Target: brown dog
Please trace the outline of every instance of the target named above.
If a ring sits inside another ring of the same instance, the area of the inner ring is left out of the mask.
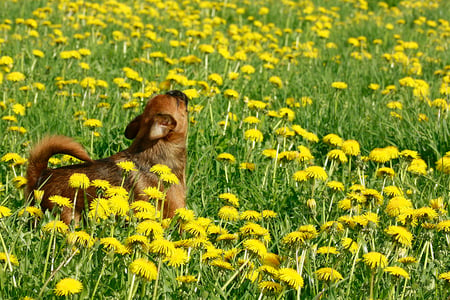
[[[179,184],[172,185],[167,191],[164,212],[164,217],[173,217],[175,209],[185,207],[185,198],[186,188],[185,183],[186,143],[188,124],[188,115],[187,111],[188,99],[184,93],[174,90],[162,95],[158,95],[149,100],[143,113],[130,122],[125,131],[126,138],[134,140],[129,148],[110,157],[98,160],[92,160],[80,144],[65,136],[52,136],[46,138],[31,151],[27,171],[27,194],[31,195],[36,188],[45,192],[41,204],[44,209],[52,209],[54,205],[47,197],[58,195],[70,198],[73,202],[75,195],[75,189],[69,186],[69,177],[75,173],[84,173],[90,180],[99,179],[107,180],[112,186],[121,186],[123,178],[123,170],[118,167],[117,163],[125,161],[132,161],[138,171],[132,172],[124,179],[123,187],[133,195],[135,200],[145,200],[143,190],[148,187],[154,187],[158,185],[158,176],[148,170],[155,164],[162,164],[170,167],[179,180]],[[53,169],[47,167],[48,161],[51,156],[58,153],[69,154],[85,162],[85,163]],[[78,222],[85,205],[85,194],[82,190],[77,195],[75,210],[75,221]],[[72,220],[72,209],[64,208],[60,218],[67,224]],[[96,191],[94,187],[89,187],[86,191],[86,195],[89,202],[96,197]]]

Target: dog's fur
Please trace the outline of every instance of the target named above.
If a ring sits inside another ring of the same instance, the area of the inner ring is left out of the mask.
[[[164,217],[172,217],[176,209],[185,206],[186,187],[185,183],[186,143],[188,124],[188,114],[187,110],[188,100],[187,96],[179,91],[170,91],[165,94],[156,96],[149,100],[143,113],[130,122],[126,128],[125,135],[128,139],[133,139],[131,146],[127,149],[104,159],[92,160],[82,146],[68,137],[62,136],[51,136],[44,139],[32,149],[28,163],[27,176],[27,195],[33,197],[33,190],[38,189],[44,191],[41,206],[45,209],[52,209],[54,205],[48,198],[53,195],[58,195],[70,198],[73,202],[75,195],[75,189],[69,186],[69,178],[73,173],[85,173],[90,180],[99,179],[107,180],[112,186],[121,186],[123,178],[123,171],[116,164],[123,161],[131,161],[135,164],[137,171],[132,171],[126,178],[123,185],[130,193],[135,200],[146,200],[143,190],[151,186],[158,186],[158,180],[157,175],[149,171],[154,164],[162,164],[170,167],[179,180],[179,184],[171,186],[167,191],[167,195],[164,207]],[[83,161],[85,163],[53,169],[47,167],[49,158],[57,153],[68,154]],[[97,196],[95,187],[89,187],[85,192],[79,191],[77,196],[75,210],[75,222],[78,222],[85,205],[85,193],[89,202]],[[60,218],[67,224],[72,220],[72,209],[64,208]]]

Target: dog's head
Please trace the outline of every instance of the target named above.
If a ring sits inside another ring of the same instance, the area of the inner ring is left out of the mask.
[[[182,91],[174,90],[161,95],[158,95],[150,99],[147,104],[143,113],[130,122],[125,131],[125,136],[129,139],[133,139],[138,138],[142,140],[157,141],[155,140],[164,139],[168,141],[173,141],[186,138],[188,123],[188,113],[187,109],[188,103],[188,98]]]

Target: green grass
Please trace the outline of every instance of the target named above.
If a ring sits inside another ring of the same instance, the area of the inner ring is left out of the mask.
[[[81,292],[68,297],[83,299],[171,298],[243,299],[268,298],[291,299],[442,299],[449,297],[450,235],[448,206],[450,191],[449,165],[441,170],[436,163],[450,152],[448,115],[450,75],[448,2],[442,0],[432,4],[425,1],[386,1],[386,6],[375,1],[224,1],[139,1],[92,1],[81,4],[59,1],[5,1],[0,4],[0,71],[1,75],[0,122],[0,206],[11,209],[11,215],[0,216],[0,255],[7,252],[17,258],[19,264],[9,264],[5,258],[0,257],[0,299],[56,298],[55,287],[62,278],[78,279],[83,285]],[[61,134],[73,137],[83,145],[94,159],[106,157],[124,149],[131,143],[123,135],[127,123],[140,113],[151,93],[162,93],[170,89],[199,93],[191,101],[187,174],[187,205],[208,235],[197,235],[181,229],[196,223],[191,220],[172,221],[164,230],[164,237],[189,252],[189,261],[178,267],[169,266],[165,256],[148,250],[146,246],[135,246],[126,255],[107,249],[100,239],[113,236],[124,245],[129,236],[136,234],[140,219],[113,216],[100,222],[89,220],[79,228],[53,234],[43,227],[59,217],[57,213],[46,212],[39,220],[18,213],[30,204],[14,180],[26,173],[26,162],[19,160],[16,165],[6,159],[11,152],[27,159],[31,146],[48,134]],[[304,280],[303,288],[297,290],[280,277],[280,271],[270,274],[261,270],[269,261],[244,244],[250,239],[262,240],[267,251],[277,255],[276,269],[291,268]],[[327,143],[322,139],[332,132],[345,140],[357,140],[362,152],[342,164],[328,157],[329,150],[345,148]],[[410,279],[389,275],[382,266],[372,270],[363,262],[363,254],[378,251],[387,257],[389,266],[399,266],[408,272]],[[148,282],[130,272],[130,264],[138,258],[146,258],[159,267],[159,278]],[[412,204],[412,208],[394,216],[386,209],[392,198],[383,189],[395,185]],[[240,220],[225,221],[217,213],[227,202],[218,197],[224,193],[234,193],[239,199]],[[267,158],[262,150],[275,149],[280,156],[289,151],[299,151],[298,146],[307,146],[314,158],[307,161]],[[294,181],[293,174],[311,166],[322,166],[328,177],[324,180]],[[318,235],[294,245],[286,243],[287,235],[308,224],[315,226]],[[411,246],[402,246],[384,231],[392,225],[404,226],[413,236]],[[78,255],[67,238],[70,232],[82,230],[97,239],[92,247],[77,246]],[[276,130],[285,127],[294,130],[296,124],[316,135],[319,141],[310,141],[298,133],[290,136],[277,135]],[[396,156],[383,163],[369,157],[374,148],[397,147]],[[326,266],[340,272],[343,279],[337,282],[320,281],[316,271]],[[407,170],[413,160],[403,150],[416,151],[426,165],[421,175]],[[234,241],[219,241],[211,223],[236,236]],[[60,57],[62,51],[89,49],[90,55],[67,59]],[[244,218],[250,210],[260,213],[267,209],[276,213],[276,218]],[[264,135],[261,142],[245,140],[245,130],[256,128]],[[89,77],[106,82],[108,87],[82,87],[83,79]],[[231,270],[213,265],[213,251],[228,262]],[[103,125],[94,132],[82,124],[87,119],[99,119]],[[202,247],[182,246],[180,241],[194,237],[202,239]],[[363,195],[369,189],[375,190],[384,198],[376,203]],[[259,100],[269,105],[258,111],[247,106],[248,100]],[[270,234],[245,234],[244,227],[248,223]],[[343,210],[340,204],[355,192],[361,203],[353,199],[349,210]],[[377,176],[377,169],[389,166],[396,174],[392,177]],[[342,244],[342,238],[351,238],[356,244],[355,251],[348,251]],[[339,254],[320,254],[315,251],[324,246],[335,247]],[[326,184],[338,180],[346,188],[342,191],[332,191]],[[12,71],[26,75],[24,81],[14,82],[7,78]],[[181,275],[194,275],[195,283],[181,283],[175,279]],[[416,95],[415,90],[422,82],[428,85],[426,97]],[[217,155],[231,153],[236,159],[235,163],[218,160]],[[142,80],[136,80],[125,75],[125,67],[135,70]],[[275,114],[286,107],[295,114],[292,119]],[[261,285],[271,281],[274,293],[262,293]],[[247,116],[257,116],[261,122],[256,125],[243,122]],[[202,44],[212,45],[216,51],[209,54],[201,53]],[[409,256],[416,258],[416,263],[403,264],[397,259]],[[195,55],[200,62],[191,64],[182,61],[189,55]],[[224,80],[221,86],[209,78],[215,72]],[[225,96],[227,88],[239,93],[237,100]],[[342,90],[331,87],[333,82],[344,82],[349,86]],[[244,74],[243,65],[252,65],[256,71],[252,74]],[[255,170],[240,169],[240,163],[254,163]],[[122,77],[130,88],[120,87],[113,81]],[[281,78],[281,87],[268,81],[273,75]],[[377,213],[378,222],[367,221],[367,213]],[[172,71],[186,80],[167,80]],[[398,48],[408,42],[417,42],[417,48]],[[414,78],[413,86],[402,85],[403,79]],[[394,102],[401,103],[402,109],[388,108]],[[261,6],[270,9],[266,15],[259,15]],[[17,110],[17,103],[26,108],[22,116]],[[44,57],[36,57],[32,50],[42,50]],[[351,216],[354,223],[345,223],[342,216]],[[27,132],[16,132],[11,126],[23,127]],[[37,90],[34,83],[42,83],[46,90]],[[312,101],[302,106],[302,97],[309,97]],[[230,72],[240,73],[236,79],[228,78]],[[243,52],[246,59],[229,57]],[[431,215],[422,213],[424,207],[435,212]],[[89,64],[89,70],[81,69],[80,62]],[[378,90],[369,89],[369,84],[379,84]],[[137,104],[129,109],[123,106],[133,101]],[[236,256],[226,256],[228,250],[236,251]],[[358,40],[360,45],[352,45],[350,38]],[[99,107],[101,102],[109,103],[109,108]],[[159,51],[166,57],[151,57]],[[13,64],[1,64],[10,57]],[[13,115],[18,122],[7,121]],[[318,36],[328,30],[328,37]],[[291,105],[289,98],[300,105]]]

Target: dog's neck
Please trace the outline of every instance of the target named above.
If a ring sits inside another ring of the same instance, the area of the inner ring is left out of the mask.
[[[138,168],[148,171],[154,164],[161,164],[169,166],[175,175],[180,178],[184,178],[186,159],[186,144],[185,140],[181,139],[180,142],[166,141],[161,139],[153,142],[149,145],[145,145],[141,143],[137,143],[133,142],[131,146],[126,150],[122,152],[128,158],[136,164]]]

